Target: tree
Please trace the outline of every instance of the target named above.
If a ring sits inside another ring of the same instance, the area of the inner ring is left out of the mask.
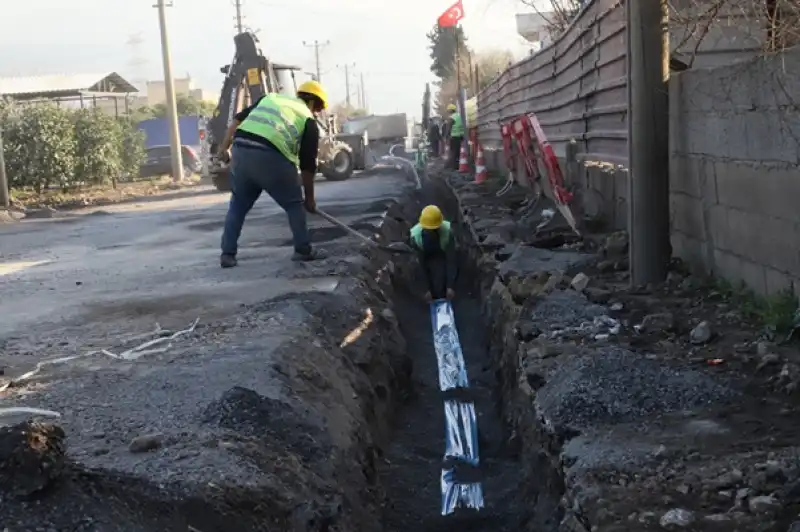
[[[88,184],[104,184],[108,182],[115,183],[122,170],[121,152],[120,148],[122,140],[120,130],[117,124],[117,120],[109,115],[95,109],[81,109],[74,112],[73,116],[76,144],[76,160],[74,174],[76,181],[73,185]]]
[[[4,130],[4,144],[7,170],[11,187],[32,187],[39,193],[54,183],[62,187],[69,187],[73,181],[76,158],[76,145],[74,125],[70,111],[50,103],[43,103],[22,107],[13,106],[5,111]]]
[[[491,50],[475,54],[474,59],[474,63],[477,73],[477,91],[479,92],[484,89],[513,63],[513,55],[509,50]]]
[[[346,103],[340,103],[333,106],[330,111],[336,118],[337,124],[341,124],[349,119],[361,116],[365,116],[368,114],[365,109],[357,108]]]
[[[216,107],[216,103],[195,98],[185,94],[178,94],[176,97],[176,107],[178,116],[212,116]],[[145,106],[138,109],[134,112],[134,120],[138,122],[149,119],[156,118],[163,118],[167,116],[167,108],[166,103],[161,103],[151,106]]]
[[[460,26],[449,28],[441,28],[438,24],[426,35],[430,42],[430,56],[432,60],[431,70],[438,78],[443,79],[450,76],[455,75],[456,67],[457,43],[459,52],[467,51],[467,46],[466,37],[463,30]]]
[[[546,1],[547,7],[542,7],[543,2],[540,0],[521,0],[522,3],[530,7],[542,17],[551,36],[554,38],[564,32],[575,17],[586,0],[550,0]]]

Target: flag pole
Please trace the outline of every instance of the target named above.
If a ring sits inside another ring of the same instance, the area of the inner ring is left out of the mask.
[[[465,91],[462,87],[461,79],[460,56],[459,23],[454,28],[455,34],[456,54],[455,52],[457,72],[457,93],[459,112],[464,129],[464,136],[462,139],[462,145],[469,157],[468,130],[468,125],[466,119],[466,107],[465,109],[466,96]]]

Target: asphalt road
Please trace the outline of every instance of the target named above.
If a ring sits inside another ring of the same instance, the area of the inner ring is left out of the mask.
[[[261,301],[292,291],[332,289],[336,281],[332,277],[295,275],[308,266],[290,262],[291,239],[285,215],[266,194],[259,200],[247,220],[240,242],[240,267],[223,271],[218,266],[219,244],[228,196],[208,189],[188,197],[153,200],[68,213],[57,218],[0,225],[0,314],[0,367],[5,367],[8,375],[42,357],[60,356],[65,352],[85,347],[102,346],[110,337],[151,330],[158,324],[164,327],[184,327],[199,317],[202,321],[230,315],[241,305]],[[379,220],[387,202],[397,197],[410,182],[400,173],[361,177],[343,182],[317,182],[318,205],[335,216],[368,227]],[[310,216],[314,242],[336,255],[352,250],[353,240],[318,217]]]
[[[11,380],[14,385],[0,394],[0,427],[25,420],[20,406],[58,412],[71,464],[92,474],[51,493],[43,503],[4,505],[4,523],[11,530],[188,530],[260,530],[263,522],[291,519],[307,522],[340,513],[327,498],[332,484],[347,498],[349,507],[361,507],[362,464],[353,457],[367,456],[367,430],[362,401],[368,401],[372,387],[349,356],[384,368],[388,353],[370,346],[393,342],[388,323],[372,324],[371,311],[362,307],[371,295],[360,275],[374,274],[357,238],[315,216],[310,217],[313,241],[330,253],[327,259],[310,263],[291,262],[292,244],[286,216],[268,197],[261,198],[248,219],[240,241],[240,267],[223,271],[219,266],[219,243],[228,195],[211,192],[85,211],[49,220],[33,220],[0,226],[0,389]],[[318,182],[318,206],[368,234],[377,231],[388,206],[413,184],[398,171],[336,183]],[[156,325],[175,332],[197,322],[195,330],[140,356],[125,358],[119,354],[165,335],[153,332]],[[348,332],[348,356],[343,355],[343,340],[327,329]],[[247,502],[247,509],[230,510],[228,496]],[[20,378],[46,361],[32,378]],[[97,499],[96,488],[112,494]]]

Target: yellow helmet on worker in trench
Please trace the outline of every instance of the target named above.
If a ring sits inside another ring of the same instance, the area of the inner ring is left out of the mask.
[[[315,80],[309,80],[300,85],[297,90],[298,96],[301,92],[318,97],[322,103],[323,109],[328,108],[328,97],[326,92],[320,83]]]
[[[447,107],[447,111],[451,112],[455,112],[457,109],[456,105],[454,104],[449,104]]]
[[[423,229],[432,230],[439,229],[443,221],[443,215],[440,209],[435,205],[427,205],[422,211],[419,218],[419,224]]]

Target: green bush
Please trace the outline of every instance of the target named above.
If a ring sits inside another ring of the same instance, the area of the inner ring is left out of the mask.
[[[120,119],[117,123],[117,127],[119,128],[121,141],[119,145],[121,152],[121,179],[129,181],[138,177],[140,167],[146,159],[146,152],[145,135],[143,131],[139,130],[134,122],[128,119]]]
[[[75,133],[70,111],[58,107],[52,104],[42,104],[21,108],[11,107],[5,112],[4,139],[7,170],[11,187],[30,187],[39,192],[51,185],[56,185],[66,188],[73,184],[75,171],[76,151]]]
[[[77,187],[115,183],[119,180],[131,180],[138,176],[140,166],[145,160],[144,134],[129,119],[117,119],[96,110],[66,109],[50,103],[19,105],[0,101],[0,126],[3,136],[7,174],[11,188],[27,188],[40,192],[55,185],[64,190]]]
[[[120,129],[115,118],[96,110],[81,109],[73,112],[76,149],[76,159],[74,175],[75,185],[87,184],[92,185],[106,184],[115,181],[121,173],[122,167],[121,156],[122,152],[121,145],[122,140]]]

